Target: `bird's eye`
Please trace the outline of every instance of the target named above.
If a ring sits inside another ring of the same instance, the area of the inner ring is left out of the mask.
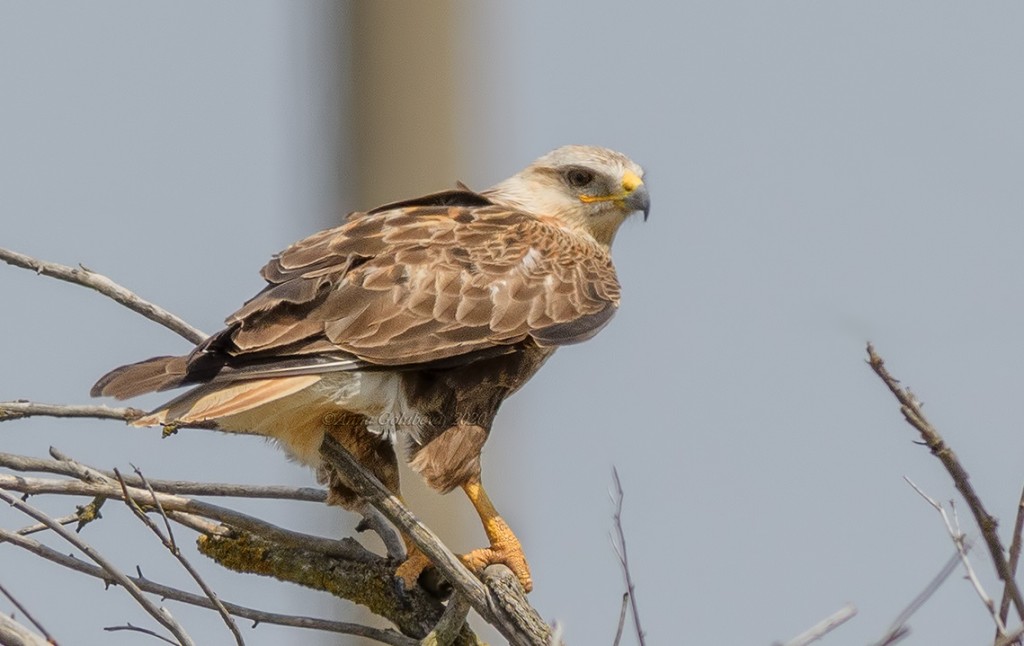
[[[593,172],[583,168],[571,168],[565,172],[564,176],[567,183],[574,188],[581,188],[586,186],[592,182],[594,178],[594,174]]]

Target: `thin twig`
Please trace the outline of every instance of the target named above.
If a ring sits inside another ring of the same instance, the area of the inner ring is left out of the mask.
[[[143,299],[134,293],[105,276],[92,271],[81,265],[77,268],[44,261],[0,247],[0,260],[9,264],[34,271],[38,274],[44,275],[92,289],[110,298],[149,319],[169,329],[194,344],[198,344],[206,339],[207,335],[200,330],[192,326],[179,317],[158,306]]]
[[[156,508],[164,521],[167,533],[165,536],[129,493],[127,484],[115,468],[115,473],[121,486],[124,502],[141,521],[158,537],[161,542],[171,553],[199,586],[221,616],[239,646],[244,646],[244,640],[236,624],[212,588],[208,585],[188,559],[183,554],[176,544],[167,514],[160,503],[159,498],[146,481],[140,470],[136,468],[135,472],[147,487],[153,504]]]
[[[52,530],[85,554],[127,590],[131,596],[155,619],[171,631],[183,646],[193,646],[194,643],[182,626],[176,621],[169,611],[152,603],[132,581],[111,562],[79,537],[76,533],[53,521],[43,512],[13,496],[0,487],[0,499],[38,521],[48,524]]]
[[[783,646],[804,646],[820,639],[856,615],[857,611],[856,607],[852,604],[848,603],[834,613],[784,644]]]
[[[907,622],[941,586],[956,568],[960,560],[959,552],[955,552],[947,561],[941,570],[895,619],[886,634],[872,646],[889,646],[906,637],[910,631]]]
[[[623,593],[622,602],[615,637],[613,642],[613,646],[619,646],[623,634],[628,606],[629,597],[629,593]]]
[[[24,527],[16,531],[19,535],[28,535],[49,529],[49,525],[42,523],[35,523],[35,524]],[[79,516],[76,514],[75,514],[53,519],[53,521],[62,525],[67,525],[79,522]]]
[[[1006,628],[1003,622],[999,617],[994,602],[984,589],[968,557],[967,553],[971,546],[959,527],[959,522],[954,513],[954,519],[952,523],[941,503],[929,496],[908,477],[904,476],[904,480],[932,507],[939,513],[963,565],[966,576],[995,622],[999,636],[1005,635]]]
[[[222,602],[231,614],[254,622],[309,629],[367,637],[392,646],[416,646],[418,642],[392,630],[375,628],[344,622],[267,612],[227,602]],[[72,570],[102,580],[107,583],[113,583],[110,574],[101,568],[53,549],[34,540],[0,528],[0,543],[6,542],[26,550],[40,557]],[[187,592],[140,577],[127,577],[140,589],[163,598],[213,610],[212,602],[204,596]]]
[[[67,418],[79,418],[112,419],[129,422],[142,416],[146,412],[139,409],[128,407],[111,407],[100,405],[71,405],[42,403],[23,400],[0,402],[0,422],[8,421],[37,416]]]
[[[967,503],[981,531],[997,573],[1005,586],[1006,593],[1010,596],[1019,618],[1024,619],[1024,599],[1007,561],[1006,554],[997,531],[997,520],[988,513],[970,481],[969,475],[953,451],[934,427],[928,422],[921,409],[921,404],[908,389],[901,387],[898,380],[891,376],[884,365],[884,360],[876,353],[873,344],[867,343],[868,363],[900,403],[902,413],[906,421],[918,431],[924,443],[942,463],[952,478],[956,487]]]
[[[15,607],[43,636],[49,642],[56,645],[57,641],[47,630],[18,600],[15,596],[11,593],[0,583],[0,594],[3,594]]]
[[[326,490],[310,487],[266,486],[170,480],[148,479],[149,484],[158,492],[179,495],[272,499],[280,499],[322,503],[326,501]],[[64,460],[51,460],[0,452],[0,467],[22,472],[42,472],[77,477],[79,472],[69,468]],[[139,487],[142,483],[139,478],[130,474],[125,474],[124,479],[130,486]],[[114,475],[112,471],[95,470],[104,476],[113,479]]]
[[[371,530],[379,536],[385,547],[388,557],[397,562],[402,562],[407,557],[405,547],[400,535],[387,521],[379,511],[371,505],[365,504],[358,511],[363,517],[362,521],[356,527],[357,531]]]
[[[170,644],[175,644],[177,643],[166,638],[152,630],[132,625],[130,622],[123,626],[110,626],[102,628],[106,632],[111,632],[128,631],[141,633],[153,637]]]
[[[169,549],[176,554],[180,552],[176,543],[171,525],[166,513],[161,504],[158,496],[139,468],[132,464],[133,470],[140,479],[142,483],[151,496],[152,501],[164,522],[167,533],[166,540]],[[124,479],[116,469],[114,471],[121,486],[127,497],[127,485]],[[131,504],[135,504],[133,500]]]
[[[1014,529],[1009,552],[1009,560],[1008,565],[1011,575],[1015,578],[1016,573],[1021,553],[1022,545],[1022,532],[1024,532],[1024,489],[1022,489],[1021,497],[1019,502],[1015,520]],[[1001,599],[999,616],[1005,625],[1007,619],[1011,600],[1009,587],[1004,586],[1003,594]]]
[[[624,494],[620,479],[616,468],[613,465],[613,479],[615,488],[613,501],[615,505],[615,510],[613,516],[616,538],[612,538],[612,544],[620,562],[630,602],[631,611],[639,645],[645,646],[645,633],[641,626],[639,615],[634,583],[631,574],[621,516],[622,512]]]

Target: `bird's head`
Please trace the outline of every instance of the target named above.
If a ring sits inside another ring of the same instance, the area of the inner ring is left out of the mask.
[[[483,192],[490,200],[535,214],[556,217],[571,228],[587,233],[604,246],[610,245],[621,223],[632,213],[643,212],[645,221],[650,209],[649,193],[643,180],[644,170],[623,154],[601,147],[577,145],[569,145],[557,149],[541,157],[519,173]]]

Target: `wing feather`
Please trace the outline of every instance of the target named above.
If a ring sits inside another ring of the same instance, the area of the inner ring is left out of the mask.
[[[265,364],[240,372],[250,379],[273,371],[273,357],[294,363],[297,357],[310,356],[311,371],[317,370],[313,359],[321,353],[352,358],[350,366],[397,366],[468,361],[482,353],[492,353],[522,342],[554,346],[582,341],[597,332],[618,308],[619,288],[607,249],[548,220],[495,204],[476,204],[414,203],[352,216],[344,225],[312,235],[278,254],[260,272],[269,285],[226,320],[228,328],[196,353],[222,353],[236,370],[251,358]],[[325,366],[338,366],[337,362],[321,362]]]

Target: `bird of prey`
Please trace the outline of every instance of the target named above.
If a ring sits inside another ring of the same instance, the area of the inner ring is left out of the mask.
[[[262,435],[277,441],[292,457],[314,468],[329,490],[329,502],[358,511],[361,501],[322,460],[318,451],[325,434],[333,436],[395,495],[400,495],[395,443],[404,444],[406,459],[431,487],[443,493],[462,487],[477,511],[491,545],[461,557],[474,572],[496,562],[508,565],[528,592],[533,583],[519,540],[494,508],[481,483],[480,453],[501,403],[524,384],[560,346],[588,340],[607,324],[619,306],[620,290],[609,249],[619,225],[633,213],[650,211],[642,168],[622,154],[601,147],[569,145],[543,156],[514,176],[480,192],[458,188],[350,214],[341,226],[311,235],[274,256],[261,272],[268,285],[226,320],[226,327],[183,356],[161,356],[115,369],[98,380],[91,394],[122,399],[183,386],[195,387],[134,422],[135,426],[203,424],[227,432]],[[410,587],[430,562],[406,539],[409,555],[395,573]]]

